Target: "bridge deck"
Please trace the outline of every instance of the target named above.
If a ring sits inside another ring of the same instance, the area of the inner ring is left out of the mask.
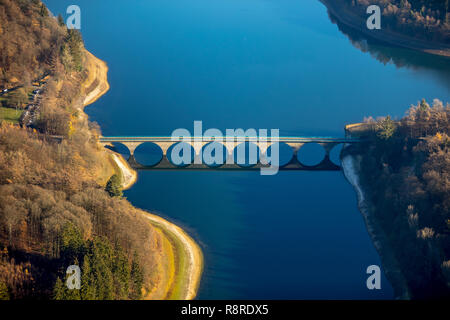
[[[279,170],[340,170],[339,166],[333,163],[330,159],[330,153],[332,148],[341,143],[355,143],[361,140],[356,139],[329,137],[251,137],[245,136],[223,137],[219,139],[215,137],[180,137],[160,136],[158,137],[100,137],[100,142],[105,144],[117,142],[125,145],[130,150],[130,157],[128,161],[133,168],[143,170],[250,170],[257,170],[269,167],[259,162],[255,165],[250,167],[246,166],[240,166],[234,162],[233,151],[240,143],[249,142],[256,144],[260,149],[261,154],[265,154],[270,144],[277,143],[287,143],[293,150],[293,155],[291,160],[287,165],[279,167]],[[214,142],[223,143],[228,150],[228,156],[232,161],[217,167],[211,167],[204,164],[201,158],[203,145]],[[180,142],[185,142],[190,144],[194,148],[196,161],[186,166],[176,166],[169,161],[167,153],[171,146]],[[139,163],[134,156],[134,152],[139,145],[146,142],[153,143],[159,146],[162,151],[162,158],[160,162],[151,166],[146,166]],[[297,158],[297,152],[303,145],[312,142],[322,145],[325,151],[325,156],[321,162],[313,166],[308,166],[301,163]]]
[[[221,141],[228,142],[226,141],[235,142],[259,142],[263,141],[278,142],[323,142],[346,143],[359,142],[359,139],[349,138],[323,137],[278,137],[274,138],[270,137],[225,137],[221,138],[213,137],[172,137],[168,136],[152,137],[105,137],[100,137],[100,142],[172,142],[195,141]]]

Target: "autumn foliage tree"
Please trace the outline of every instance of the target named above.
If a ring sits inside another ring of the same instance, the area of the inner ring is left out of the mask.
[[[380,119],[375,125],[367,125],[368,129],[358,133],[370,142],[348,148],[345,152],[361,157],[361,181],[365,187],[366,195],[373,208],[373,216],[380,224],[389,241],[389,245],[395,253],[407,282],[413,298],[441,298],[450,296],[450,137],[450,104],[445,105],[440,101],[435,99],[431,107],[424,99],[416,105],[411,106],[406,116],[397,121],[387,118]]]
[[[418,39],[429,41],[435,41],[447,45],[450,41],[450,6],[448,0],[333,0],[341,6],[346,6],[357,12],[360,16],[365,17],[367,7],[371,5],[377,5],[381,7],[382,12],[382,28]]]
[[[0,127],[0,248],[8,247],[8,257],[0,261],[0,283],[5,283],[11,298],[15,299],[29,297],[46,298],[53,297],[58,290],[53,290],[59,276],[61,282],[65,280],[65,269],[76,260],[86,271],[86,280],[82,283],[89,283],[79,298],[85,299],[103,297],[126,299],[139,297],[139,285],[144,286],[151,272],[153,247],[151,239],[152,231],[144,220],[126,200],[116,197],[111,198],[95,180],[100,154],[95,141],[91,141],[84,134],[76,135],[69,141],[46,141],[45,135],[5,124]],[[94,281],[98,273],[111,272],[111,286],[101,287],[99,283]],[[113,255],[106,266],[98,265],[97,258],[106,261],[102,250],[110,251]],[[29,257],[37,257],[24,264],[17,261],[16,257]],[[138,260],[134,259],[134,252],[138,252]],[[64,299],[76,297],[63,295]]]
[[[32,128],[26,128],[0,123],[0,297],[15,299],[33,298],[44,299],[125,299],[138,298],[143,287],[149,289],[154,256],[155,245],[152,241],[153,231],[145,220],[130,203],[120,197],[121,189],[117,181],[111,180],[111,193],[118,196],[113,198],[105,189],[105,179],[99,177],[102,173],[109,174],[113,169],[105,159],[105,155],[97,140],[98,132],[81,113],[84,97],[80,89],[88,74],[85,68],[85,51],[81,34],[75,30],[70,31],[48,11],[40,0],[0,0],[0,87],[12,87],[40,78],[45,74],[50,75],[40,95],[40,102]],[[80,265],[83,274],[81,291],[65,291],[65,269],[72,264]],[[25,94],[19,89],[13,92],[17,97],[17,107],[25,104]]]

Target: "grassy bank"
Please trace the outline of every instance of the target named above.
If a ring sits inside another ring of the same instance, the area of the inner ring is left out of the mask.
[[[187,233],[177,226],[158,216],[142,211],[140,212],[148,219],[151,226],[158,231],[161,251],[162,255],[157,268],[160,274],[159,281],[154,290],[146,295],[146,299],[189,300],[195,298],[200,282],[203,266],[203,257],[201,249]]]
[[[3,120],[10,123],[17,124],[19,123],[19,119],[23,112],[23,110],[18,110],[11,108],[0,107],[0,120]]]

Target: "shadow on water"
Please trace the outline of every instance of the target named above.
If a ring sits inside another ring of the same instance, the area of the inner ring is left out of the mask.
[[[332,23],[337,25],[339,31],[349,38],[352,45],[364,53],[368,53],[374,58],[385,65],[393,64],[398,68],[408,68],[414,70],[427,70],[432,72],[440,81],[450,88],[450,58],[438,56],[422,52],[386,44],[376,39],[369,37],[365,34],[340,22],[337,17],[329,12],[329,17]]]

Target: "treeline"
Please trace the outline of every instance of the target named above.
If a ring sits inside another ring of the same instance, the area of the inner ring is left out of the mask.
[[[50,72],[51,76],[43,90],[36,123],[33,129],[10,125],[0,120],[0,298],[18,299],[29,298],[51,299],[138,299],[143,291],[150,291],[154,275],[152,271],[157,244],[152,241],[154,234],[143,216],[121,196],[121,191],[117,184],[117,177],[112,178],[105,192],[105,185],[113,170],[98,142],[98,126],[89,122],[82,116],[83,98],[80,87],[86,77],[83,41],[79,32],[67,30],[62,21],[50,16],[46,7],[39,0],[0,0],[0,87],[18,84],[25,85],[31,80]],[[82,291],[67,291],[65,287],[66,267],[77,263],[82,271]],[[55,135],[65,137],[56,140]]]
[[[69,289],[63,280],[67,278],[66,270],[61,270],[54,287],[54,299],[59,300],[102,300],[125,299],[138,299],[142,297],[143,273],[139,264],[139,258],[135,252],[132,261],[118,243],[113,246],[107,238],[96,237],[92,240],[85,240],[79,230],[73,224],[68,224],[64,227],[61,237],[60,261],[63,266],[75,265],[80,267],[81,271],[80,278],[80,289]]]
[[[383,26],[393,31],[402,33],[406,35],[424,40],[441,42],[447,45],[450,41],[450,4],[449,0],[343,0],[342,5],[346,5],[357,11],[362,16],[366,16],[366,10],[369,5],[378,5],[382,8]]]
[[[53,71],[41,94],[42,100],[37,121],[33,123],[32,127],[43,133],[67,137],[71,136],[75,129],[74,127],[80,112],[78,110],[82,105],[82,97],[80,93],[80,88],[87,75],[86,70],[82,67],[85,61],[84,44],[79,30],[68,30],[64,25],[65,37],[60,47],[58,58],[55,62]]]
[[[91,142],[83,135],[76,134],[71,141],[56,142],[46,141],[44,135],[17,127],[3,124],[0,128],[0,250],[7,252],[0,261],[0,270],[10,270],[6,272],[0,272],[0,286],[7,286],[10,297],[15,299],[32,297],[43,298],[53,297],[57,277],[64,282],[65,270],[69,265],[78,263],[87,277],[90,273],[89,286],[95,294],[88,296],[92,298],[106,298],[118,299],[139,297],[139,283],[146,283],[147,290],[153,264],[153,252],[156,244],[152,243],[152,232],[144,218],[126,200],[119,197],[111,197],[95,180],[98,168],[97,161],[101,161],[95,142]],[[107,289],[100,288],[104,280]],[[100,249],[107,251],[108,259],[104,254]],[[72,297],[59,294],[54,297]],[[143,276],[143,282],[136,280]],[[67,230],[68,223],[73,227]],[[123,267],[118,268],[117,262]],[[87,298],[81,294],[80,298]]]
[[[38,0],[0,0],[0,87],[7,87],[19,84],[28,84],[45,74],[54,71],[58,64],[60,59],[61,48],[65,40],[67,30],[59,25],[55,18],[50,17],[47,8]]]
[[[50,16],[48,10],[40,0],[0,0],[0,88],[23,87],[3,96],[2,106],[19,109],[24,108],[29,101],[29,93],[34,89],[30,86],[33,81],[42,78],[44,74],[51,76],[41,93],[43,97],[39,111],[39,118],[31,125],[38,130],[44,133],[67,136],[71,134],[71,118],[77,109],[74,105],[79,97],[80,85],[87,75],[83,69],[85,56],[83,40],[81,34],[78,30],[68,30],[61,17],[57,18]]]
[[[432,107],[424,100],[409,109],[407,116],[396,122],[389,117],[377,120],[367,119],[366,129],[359,133],[373,142],[348,149],[346,152],[361,156],[361,180],[370,201],[373,205],[373,215],[383,228],[398,259],[403,273],[407,280],[413,298],[441,298],[450,296],[450,104],[444,106],[441,101],[435,100]]]

